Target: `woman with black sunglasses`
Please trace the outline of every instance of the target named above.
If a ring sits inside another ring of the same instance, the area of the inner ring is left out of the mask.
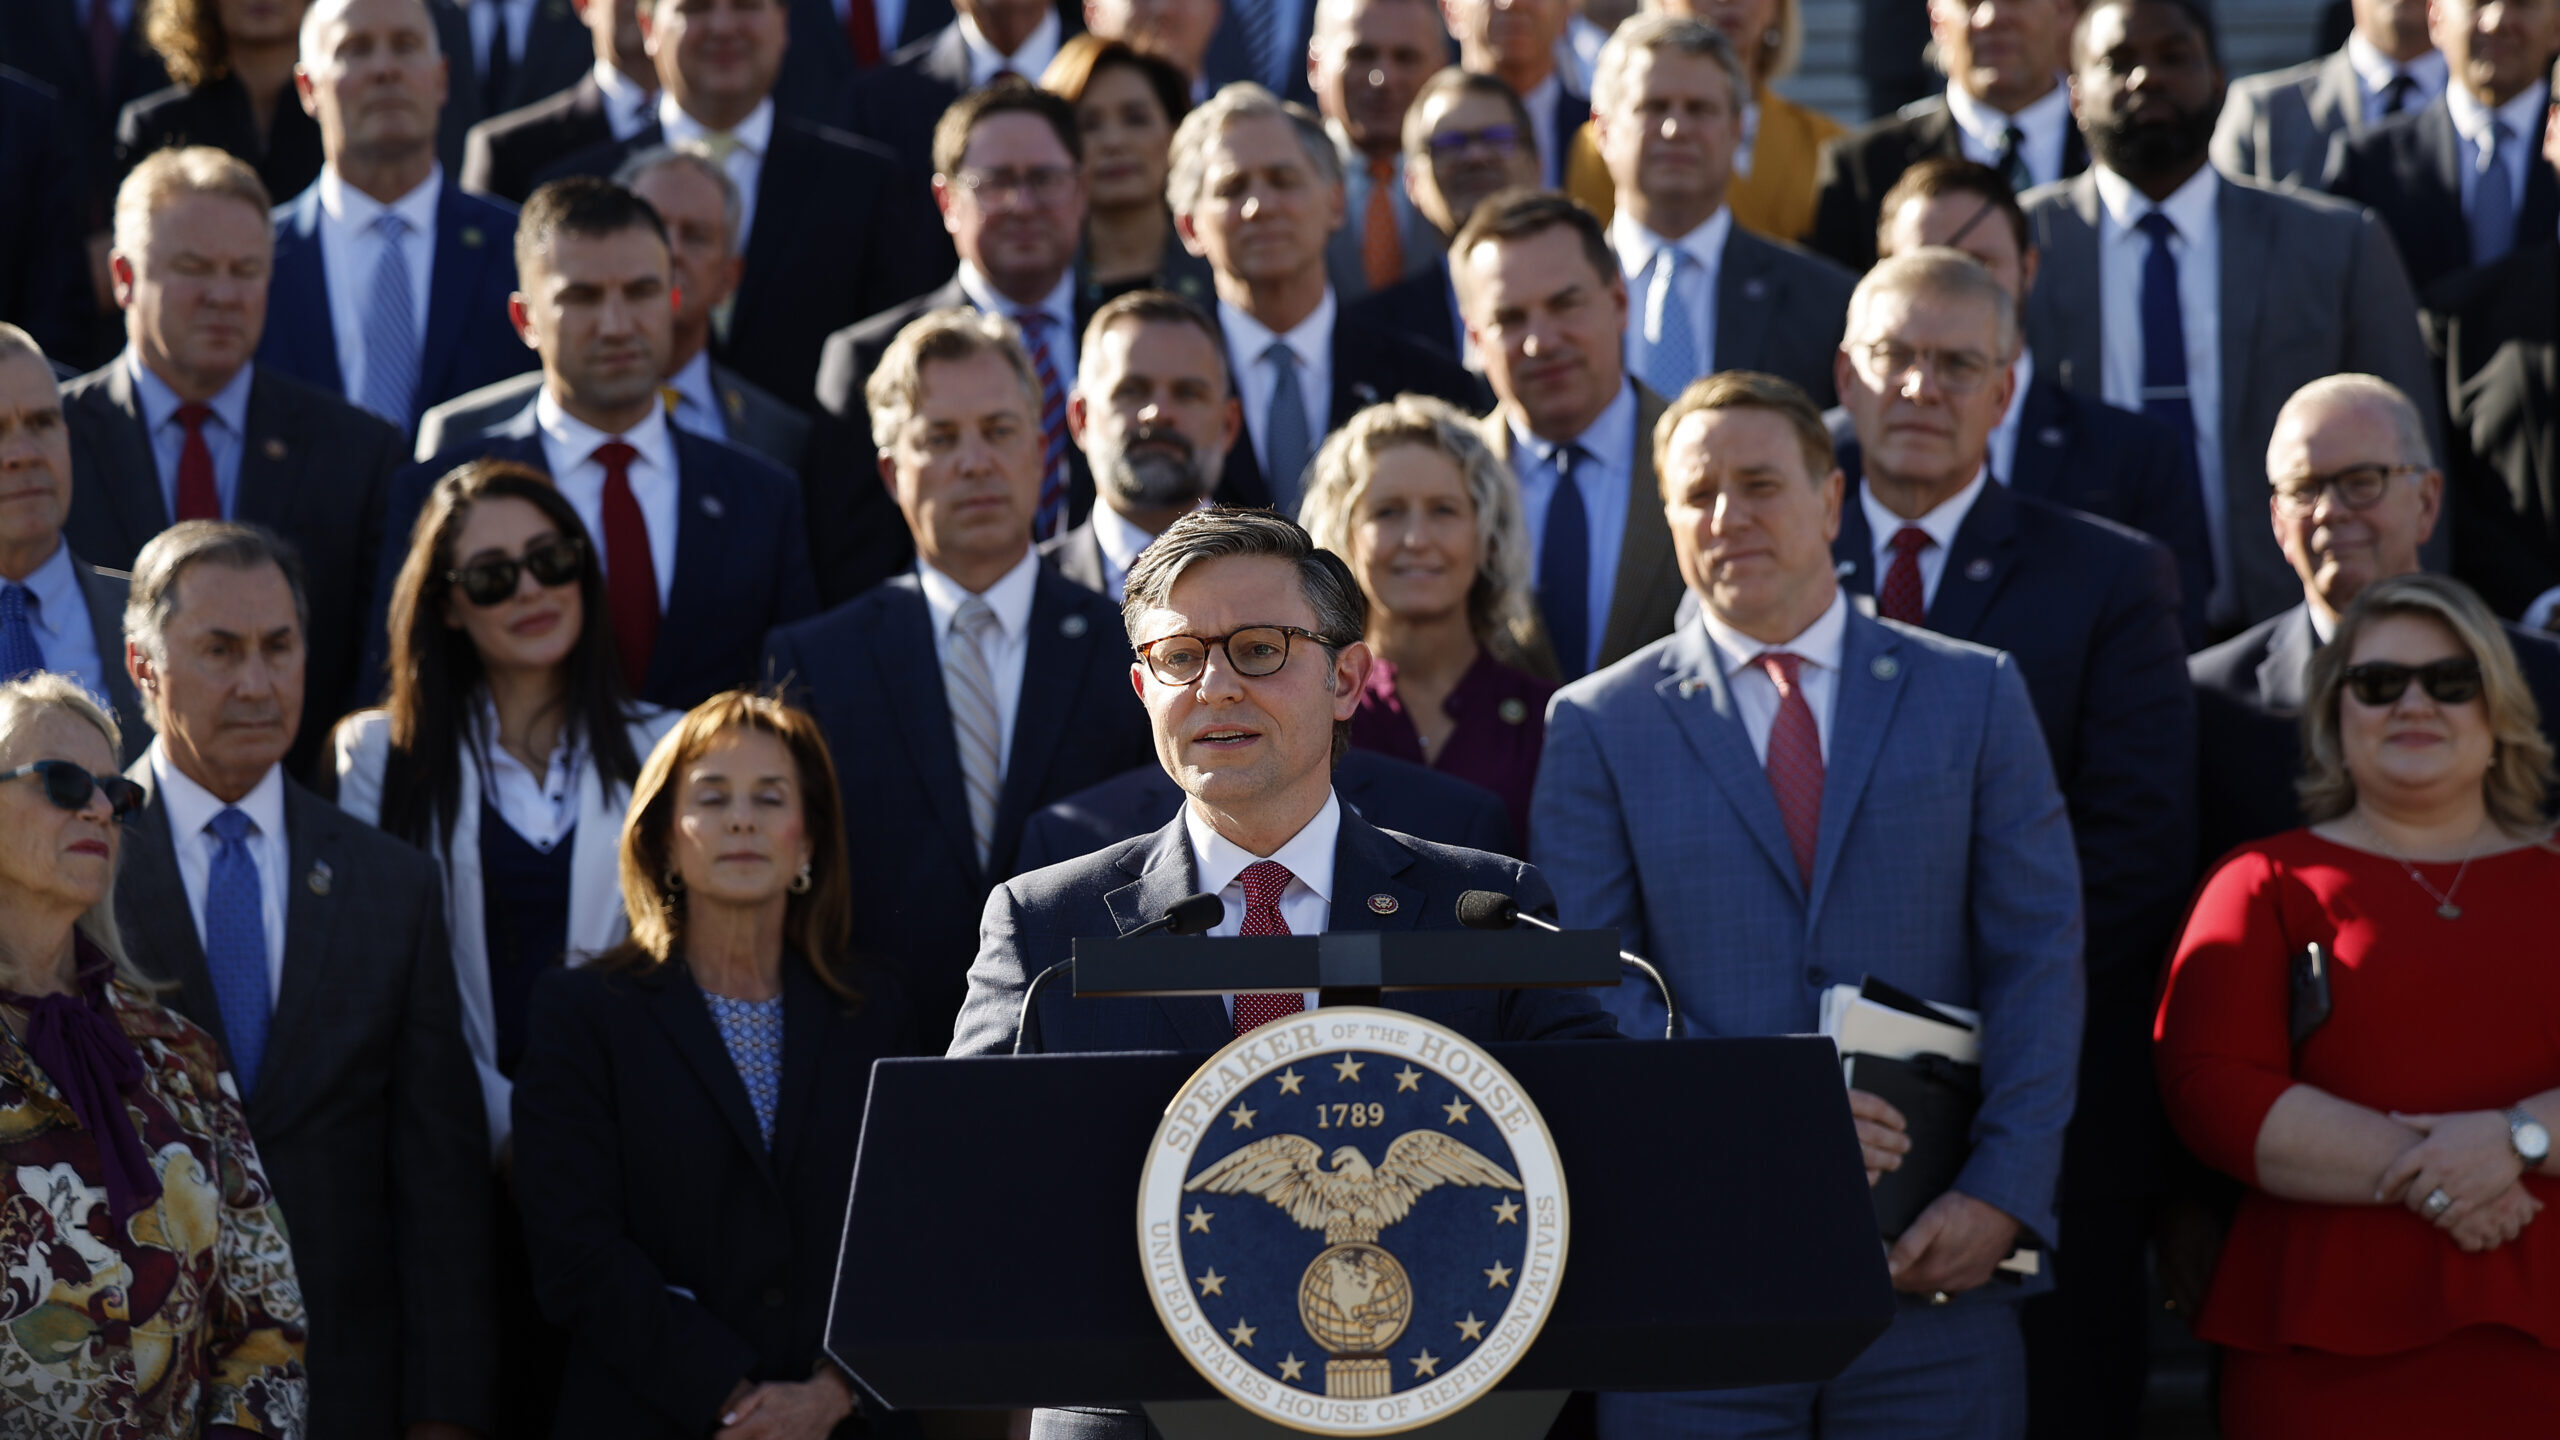
[[[2560,1218],[2538,1219],[2560,1188],[2550,1136],[2560,1117],[2560,977],[2547,922],[2560,864],[2545,814],[2554,758],[2509,640],[2483,603],[2456,580],[2413,574],[2368,586],[2313,661],[2303,713],[2305,828],[2241,847],[2224,860],[2197,898],[2157,1015],[2157,1062],[2169,1116],[2197,1156],[2248,1186],[2206,1293],[2196,1330],[2224,1348],[2222,1419],[2225,1436],[2475,1434],[2548,1427],[2560,1397]]]
[[[341,808],[435,855],[444,873],[448,928],[468,1040],[481,1080],[500,1188],[501,1302],[502,1407],[513,1433],[547,1433],[560,1344],[533,1307],[509,1188],[512,1078],[522,1053],[531,985],[543,970],[609,950],[628,933],[616,864],[620,827],[640,761],[677,716],[630,700],[618,668],[601,571],[577,513],[541,473],[511,462],[479,461],[446,474],[430,493],[391,595],[389,702],[343,720],[333,737]]]

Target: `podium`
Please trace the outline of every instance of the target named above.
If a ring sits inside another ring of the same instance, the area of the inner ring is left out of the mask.
[[[1484,1045],[1532,1096],[1552,1135],[1571,1191],[1571,1252],[1554,1306],[1536,1343],[1489,1397],[1426,1430],[1443,1439],[1542,1435],[1568,1391],[1676,1390],[1815,1381],[1835,1376],[1891,1323],[1895,1307],[1834,1048],[1821,1037]],[[1226,1402],[1174,1347],[1149,1298],[1136,1248],[1139,1174],[1162,1113],[1204,1056],[1151,1052],[879,1061],[874,1070],[848,1208],[826,1351],[889,1408],[1142,1407],[1170,1439],[1291,1434]],[[1528,943],[1577,938],[1440,932],[1388,937],[1374,967],[1340,973],[1352,992],[1437,987],[1433,966],[1399,963],[1454,944],[1496,940],[1510,957],[1489,967],[1516,984],[1594,984],[1591,939],[1552,948],[1566,979],[1543,976]],[[1077,987],[1176,984],[1182,993],[1289,987],[1241,984],[1194,939],[1131,941]],[[1269,980],[1318,964],[1315,939],[1214,942],[1260,954],[1235,968]]]

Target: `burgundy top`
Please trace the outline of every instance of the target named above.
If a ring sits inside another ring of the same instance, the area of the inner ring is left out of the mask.
[[[1443,773],[1479,785],[1502,798],[1520,855],[1527,855],[1529,806],[1543,744],[1544,709],[1556,686],[1501,663],[1482,650],[1445,700],[1443,708],[1454,724],[1435,763],[1426,758],[1417,729],[1396,691],[1396,668],[1384,659],[1376,660],[1350,728],[1352,745],[1418,764],[1431,764]]]

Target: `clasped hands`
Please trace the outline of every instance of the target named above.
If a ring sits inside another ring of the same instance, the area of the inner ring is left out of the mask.
[[[1896,1241],[1887,1259],[1895,1289],[1914,1294],[1954,1294],[1984,1285],[2015,1246],[2020,1222],[1997,1207],[1952,1189],[1931,1202]],[[1911,1146],[1905,1117],[1882,1097],[1852,1088],[1847,1092],[1871,1188],[1886,1172],[1898,1169]]]
[[[2448,1115],[2416,1115],[2391,1112],[2391,1120],[2419,1132],[2421,1138],[2386,1168],[2376,1185],[2375,1204],[2402,1204],[2446,1232],[2465,1252],[2482,1253],[2513,1241],[2544,1206],[2521,1182],[2525,1167],[2514,1147],[2503,1113],[2482,1111]],[[2425,1208],[2428,1197],[2440,1188],[2453,1202],[2440,1213],[2430,1216]]]

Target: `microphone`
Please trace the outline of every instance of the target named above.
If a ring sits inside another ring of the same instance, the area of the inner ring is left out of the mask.
[[[1523,924],[1555,934],[1564,934],[1563,928],[1536,916],[1523,913],[1513,897],[1497,891],[1472,890],[1461,893],[1456,904],[1456,916],[1464,927],[1488,930],[1504,930]],[[1619,962],[1640,972],[1650,980],[1662,998],[1667,1014],[1665,1033],[1667,1039],[1683,1038],[1684,1028],[1672,992],[1661,972],[1646,960],[1622,949],[1618,953]]]
[[[1169,905],[1161,916],[1136,928],[1121,938],[1133,939],[1160,932],[1176,935],[1201,935],[1214,928],[1224,917],[1223,902],[1214,893],[1195,893]],[[1027,1042],[1031,1053],[1042,1053],[1036,1002],[1043,987],[1055,976],[1074,967],[1072,958],[1047,967],[1028,984],[1018,1012],[1017,1035],[1012,1054],[1023,1055]]]

